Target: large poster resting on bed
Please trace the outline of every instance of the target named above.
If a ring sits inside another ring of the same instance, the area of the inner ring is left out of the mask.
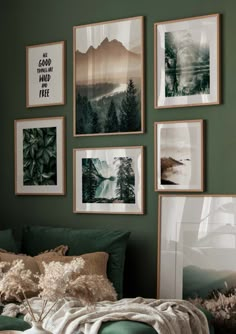
[[[158,288],[158,297],[163,298],[183,298],[203,307],[213,314],[216,328],[216,333],[235,333],[236,312],[236,260],[236,196],[228,195],[165,195],[159,195],[159,229]]]

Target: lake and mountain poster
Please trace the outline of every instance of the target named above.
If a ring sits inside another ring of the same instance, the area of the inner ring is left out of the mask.
[[[83,213],[122,214],[143,214],[143,207],[144,203],[143,194],[143,146],[128,146],[126,147],[84,148],[74,149],[73,153],[74,159],[74,212]]]
[[[118,20],[100,23],[74,27],[74,132],[75,136],[135,133],[143,133],[143,127],[143,17],[136,17],[128,19]]]
[[[135,176],[133,166],[133,159],[129,157],[114,157],[112,162],[110,163],[105,160],[102,160],[98,158],[82,158],[82,195],[83,203],[135,203]]]

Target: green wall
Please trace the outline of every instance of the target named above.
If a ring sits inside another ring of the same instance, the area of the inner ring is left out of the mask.
[[[156,292],[157,230],[157,208],[158,194],[154,191],[153,122],[164,120],[182,120],[202,118],[206,120],[205,161],[206,182],[204,190],[208,193],[236,193],[235,169],[236,165],[236,137],[235,133],[236,115],[235,103],[236,93],[234,80],[235,68],[236,4],[235,0],[181,0],[177,1],[147,0],[99,0],[21,0],[2,0],[0,15],[1,35],[0,124],[0,161],[1,184],[0,188],[1,198],[1,228],[12,227],[18,229],[24,224],[39,224],[80,228],[105,228],[128,230],[132,232],[127,254],[125,291],[127,296],[141,295],[145,297],[155,297]],[[144,135],[104,136],[75,138],[72,134],[73,123],[72,110],[72,26],[77,25],[129,17],[134,16],[145,16],[145,117],[146,129]],[[155,110],[153,92],[153,24],[156,22],[215,13],[222,13],[221,28],[221,49],[222,57],[221,68],[222,104],[218,106],[209,106]],[[72,213],[72,193],[73,189],[72,168],[72,148],[84,147],[124,146],[128,145],[145,145],[145,215],[108,215],[76,214]],[[65,196],[14,196],[14,119],[44,117],[50,116],[66,116],[66,134],[67,190]],[[25,109],[25,46],[56,41],[66,40],[67,66],[66,84],[67,90],[67,103],[63,106]]]

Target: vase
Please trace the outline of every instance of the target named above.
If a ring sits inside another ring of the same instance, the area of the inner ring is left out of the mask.
[[[45,330],[42,326],[42,322],[32,322],[32,326],[31,328],[24,331],[23,333],[32,334],[53,334],[52,332]]]

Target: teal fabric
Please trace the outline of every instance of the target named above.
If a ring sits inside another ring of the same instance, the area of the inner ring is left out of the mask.
[[[21,319],[4,316],[0,316],[0,330],[18,330],[23,331],[31,327],[30,325],[22,320]]]
[[[113,230],[97,229],[86,230],[66,228],[58,228],[46,226],[29,226],[24,228],[22,246],[22,251],[25,253],[33,256],[47,249],[53,248],[61,244],[68,245],[69,247],[68,255],[79,255],[99,251],[106,251],[109,255],[107,273],[108,277],[113,284],[118,294],[118,298],[122,298],[123,294],[123,278],[126,248],[130,233],[128,232]]]
[[[157,333],[152,327],[147,324],[133,321],[126,320],[124,321],[110,321],[102,324],[100,329],[98,333],[101,334],[157,334]]]
[[[0,230],[0,248],[11,252],[17,252],[18,250],[17,244],[16,243],[13,237],[12,231],[9,229],[5,229],[7,230]]]
[[[214,328],[212,323],[213,321],[213,315],[208,311],[202,307],[198,306],[198,307],[205,315],[208,321],[209,328],[210,332],[210,334],[214,334],[215,333]]]
[[[99,334],[157,334],[155,330],[150,326],[144,323],[126,320],[124,321],[110,321],[102,324],[100,330],[99,329]],[[20,330],[22,331],[27,329],[30,328],[30,325],[22,320],[15,318],[6,317],[4,316],[0,316],[0,330]],[[214,329],[210,327],[210,334],[214,334]],[[79,332],[75,333],[73,334],[79,334]]]

